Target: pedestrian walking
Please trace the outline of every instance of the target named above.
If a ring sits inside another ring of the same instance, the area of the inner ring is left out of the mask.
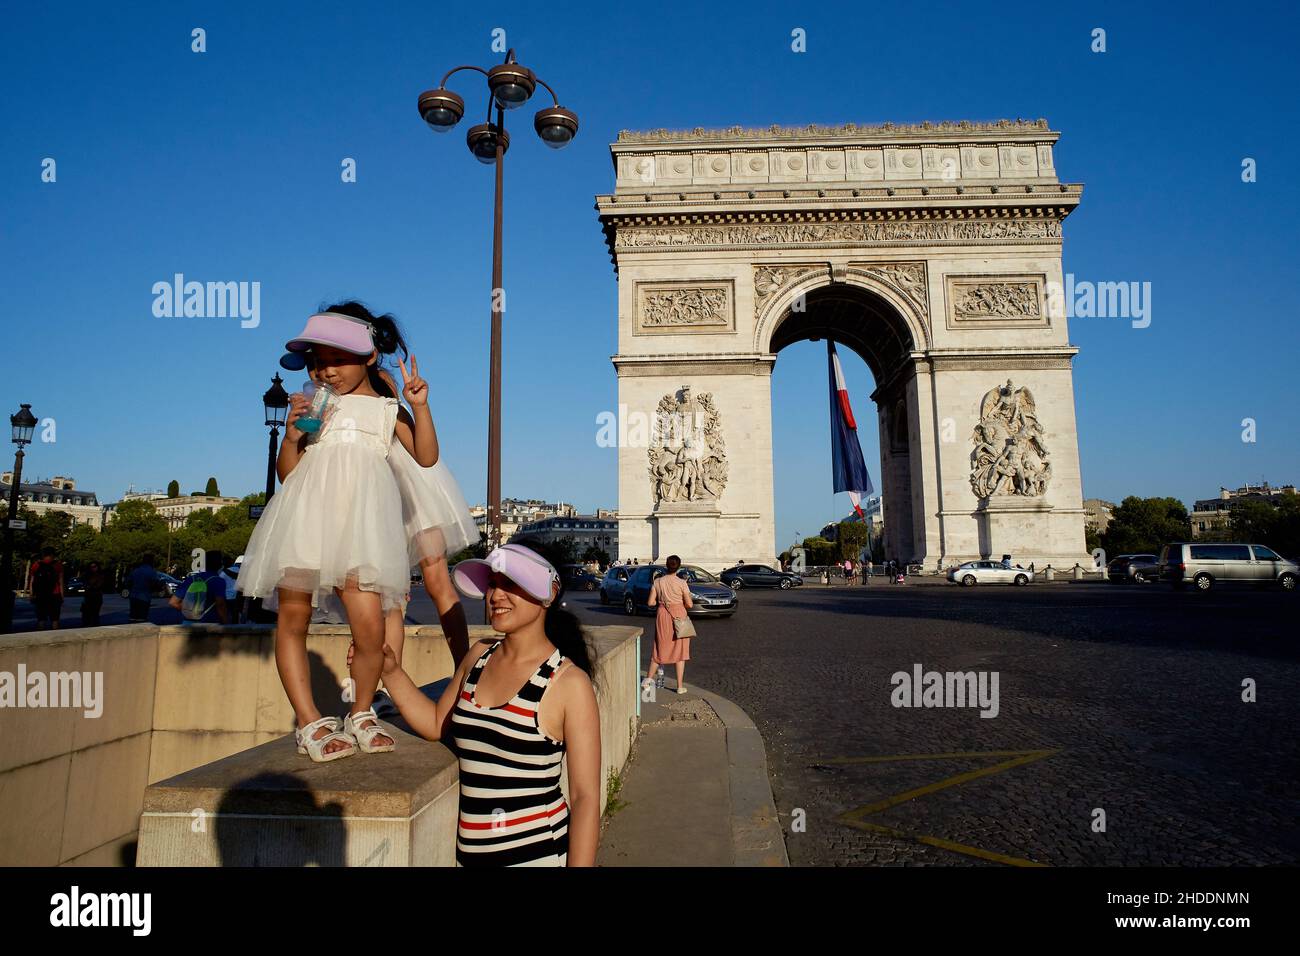
[[[224,625],[229,623],[224,555],[218,550],[208,550],[204,556],[204,570],[189,574],[177,587],[176,592],[168,598],[170,606],[182,612],[182,623],[218,623]]]
[[[158,573],[153,564],[154,560],[152,554],[146,554],[128,577],[129,621],[133,623],[146,622],[148,619],[149,609],[159,580]]]
[[[62,563],[57,559],[53,548],[47,547],[42,550],[40,559],[31,568],[29,574],[29,591],[35,612],[38,629],[59,629],[64,590],[64,573]]]
[[[647,603],[649,607],[656,607],[656,631],[651,663],[645,682],[653,683],[658,669],[667,663],[675,664],[678,694],[686,693],[684,681],[685,664],[690,658],[690,642],[695,630],[687,612],[693,605],[688,583],[677,574],[681,566],[680,556],[670,555],[666,561],[667,572],[656,579],[651,587]]]
[[[100,618],[106,581],[106,577],[98,561],[90,561],[82,577],[84,592],[83,600],[80,611],[83,627],[96,627],[100,625]]]

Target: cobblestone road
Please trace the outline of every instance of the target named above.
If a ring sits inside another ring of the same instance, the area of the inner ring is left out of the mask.
[[[766,743],[773,788],[794,865],[1002,865],[1011,861],[1058,865],[1228,865],[1300,862],[1297,725],[1300,711],[1300,654],[1295,625],[1300,596],[1261,591],[1179,594],[1158,586],[1069,585],[971,588],[874,585],[745,593],[734,619],[702,622],[686,680],[731,698],[753,717]],[[927,671],[997,671],[1000,709],[995,718],[980,718],[978,708],[902,708],[891,705],[892,674],[918,665]],[[841,815],[951,778],[1012,761],[1028,751],[1018,766],[967,779],[857,817],[875,830],[854,829]],[[577,594],[572,601],[588,623],[624,623],[622,613]],[[849,758],[960,754],[949,758],[834,763]],[[1242,680],[1256,681],[1258,702],[1242,702]],[[1095,809],[1105,811],[1105,832],[1093,832]]]

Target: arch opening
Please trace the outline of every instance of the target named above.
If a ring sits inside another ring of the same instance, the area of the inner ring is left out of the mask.
[[[876,387],[867,395],[850,392],[867,463],[881,506],[873,541],[883,541],[883,557],[907,563],[924,555],[924,543],[915,536],[925,523],[913,510],[922,507],[913,475],[919,475],[917,402],[910,372],[918,346],[912,323],[892,301],[868,287],[842,282],[833,282],[800,292],[795,291],[779,312],[766,349],[775,355],[797,342],[831,339],[839,346],[843,364],[845,348],[857,354],[867,366]],[[825,385],[810,389],[802,382],[798,388],[825,423],[827,414]],[[782,484],[807,491],[822,500],[818,489],[830,487],[824,471],[819,478],[815,470],[807,483],[782,480]],[[879,454],[873,460],[866,423],[871,419],[865,403],[868,398],[875,403]],[[825,361],[823,356],[820,376],[811,376],[811,364],[804,366],[813,382],[825,382]],[[822,426],[827,439],[824,468],[829,471],[829,422]],[[838,520],[844,516],[827,514],[825,520]],[[778,509],[785,512],[786,506],[777,502]]]

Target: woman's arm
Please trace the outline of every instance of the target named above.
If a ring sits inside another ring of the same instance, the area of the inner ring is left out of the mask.
[[[563,719],[568,778],[568,800],[570,811],[567,865],[571,867],[589,867],[595,865],[598,842],[601,789],[601,748],[599,711],[594,691],[587,673],[572,665],[567,668],[562,682],[564,714]]]
[[[655,579],[651,586],[647,602],[647,606],[654,607],[657,603],[657,595],[659,579]],[[629,587],[631,582],[629,577]]]
[[[684,606],[688,609],[693,607],[693,600],[689,586],[690,585],[683,581],[683,589],[684,595],[683,600]]]
[[[451,715],[470,667],[487,648],[487,642],[480,642],[479,648],[471,650],[462,661],[441,697],[436,703],[428,698],[397,663],[392,647],[384,644],[383,680],[386,689],[403,717],[413,730],[427,740],[439,741],[448,729]]]

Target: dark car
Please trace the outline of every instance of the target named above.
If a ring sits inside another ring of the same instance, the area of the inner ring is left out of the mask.
[[[775,587],[783,589],[802,585],[803,580],[800,575],[788,572],[777,571],[765,565],[745,564],[722,571],[719,576],[723,584],[737,590],[747,587]]]
[[[164,572],[157,572],[153,590],[153,596],[165,598],[174,595],[181,580]],[[130,593],[129,588],[124,585],[119,592],[123,598],[128,598]]]
[[[1124,554],[1116,557],[1107,563],[1107,578],[1112,583],[1137,583],[1154,582],[1158,580],[1158,556],[1151,554]]]
[[[734,590],[723,584],[702,568],[684,565],[678,571],[678,575],[688,582],[693,604],[687,614],[694,617],[730,617],[738,608],[739,602]],[[651,609],[647,603],[653,580],[668,572],[665,565],[641,565],[621,570],[633,572],[623,589],[622,602],[625,612],[630,615]]]
[[[73,577],[65,582],[64,589],[65,596],[85,595],[85,586],[83,580],[77,577]]]
[[[600,587],[601,579],[580,565],[566,565],[562,570],[564,586],[568,591],[595,591]]]
[[[600,594],[600,603],[603,605],[623,603],[623,599],[631,573],[636,570],[636,566],[610,565],[600,582],[599,588]]]

